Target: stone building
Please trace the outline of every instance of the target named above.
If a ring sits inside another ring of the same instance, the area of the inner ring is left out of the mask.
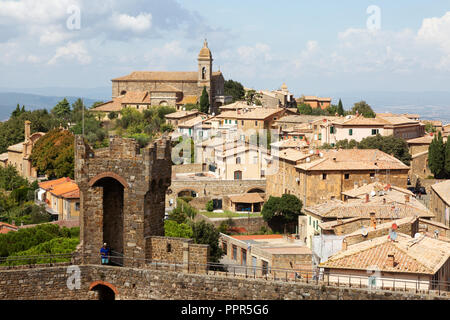
[[[306,206],[332,199],[340,199],[343,192],[377,181],[384,183],[406,188],[409,167],[394,157],[378,150],[357,150],[350,149],[346,150],[329,150],[313,151],[310,155],[302,156],[299,151],[298,158],[288,162],[283,159],[275,160],[273,166],[279,168],[280,172],[276,174],[267,175],[267,194],[278,197],[286,193],[295,194]],[[303,156],[303,163],[297,164]]]
[[[31,155],[33,148],[36,143],[46,133],[40,132],[36,132],[31,135],[31,121],[25,121],[25,141],[8,147],[7,153],[0,155],[0,164],[4,167],[10,165],[14,167],[22,177],[30,180],[34,180],[38,178],[38,173],[36,169],[32,166]]]
[[[129,75],[112,79],[112,99],[125,95],[130,91],[142,92],[146,91],[150,92],[150,98],[151,105],[168,105],[176,107],[183,101],[198,101],[205,86],[210,99],[211,112],[216,112],[221,105],[225,104],[225,100],[229,100],[224,95],[224,77],[220,71],[213,72],[213,57],[205,39],[204,45],[198,56],[198,71],[189,72],[137,71],[133,72]]]
[[[436,218],[435,220],[446,225],[450,227],[450,179],[442,182],[435,184],[431,186],[430,205],[430,210],[435,214]]]

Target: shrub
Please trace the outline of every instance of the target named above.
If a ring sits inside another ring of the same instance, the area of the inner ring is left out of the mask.
[[[212,200],[211,200],[207,202],[206,205],[206,210],[209,212],[213,212],[214,210],[214,205]]]

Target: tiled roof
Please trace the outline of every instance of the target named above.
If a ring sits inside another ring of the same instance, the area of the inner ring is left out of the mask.
[[[56,186],[57,185],[71,181],[71,179],[67,177],[63,177],[63,178],[42,182],[38,184],[40,188],[45,190],[49,190]]]
[[[404,116],[395,116],[391,117],[382,117],[382,119],[386,121],[388,124],[393,125],[412,124],[420,124],[420,122],[415,120],[410,119]]]
[[[376,227],[371,226],[365,227],[368,233],[381,230],[387,230],[392,229],[392,227],[394,223],[399,227],[403,225],[406,225],[414,223],[417,219],[417,217],[412,216],[414,217],[407,217],[400,219],[394,220],[380,224],[377,224]],[[346,235],[344,236],[347,237],[351,237],[361,235],[361,230],[357,230],[353,232]]]
[[[178,125],[179,128],[189,128],[193,127],[197,125],[200,127],[200,126],[204,120],[205,121],[208,120],[206,116],[198,116],[194,118],[184,122],[183,123]],[[202,125],[201,127],[205,129],[205,128],[209,127],[210,128],[212,126],[208,125]]]
[[[122,105],[121,103],[122,97],[119,97],[115,98],[111,101],[104,103],[91,110],[91,111],[104,112],[118,112],[122,110]]]
[[[60,196],[61,197],[66,198],[66,193],[70,198],[74,198],[77,194],[78,191],[79,193],[78,185],[74,182],[72,180],[59,184],[55,185],[49,192],[56,196]],[[78,196],[79,198],[79,194],[78,192]]]
[[[147,91],[128,91],[121,99],[121,104],[133,104],[142,103],[149,104],[151,103],[150,98],[150,93]]]
[[[408,194],[406,195],[415,196],[412,192],[407,189],[402,188],[394,186],[383,184],[379,182],[374,182],[358,188],[357,188],[342,192],[342,194],[353,198],[364,196],[367,194],[371,194],[373,192],[377,192],[381,191],[386,195],[397,192],[403,194]]]
[[[340,125],[345,126],[361,125],[368,126],[383,126],[389,123],[382,118],[368,118],[361,116],[357,116],[339,123]]]
[[[21,153],[23,152],[23,142],[16,144],[8,147],[7,150],[9,151]]]
[[[434,136],[428,135],[429,134],[425,135],[425,136],[412,139],[407,140],[407,143],[410,144],[431,144],[432,140],[433,140]]]
[[[312,162],[296,166],[296,168],[307,171],[341,170],[384,170],[388,169],[393,170],[405,170],[410,168],[404,164],[399,160],[379,150],[371,149],[342,149],[340,150],[322,150],[323,158]]]
[[[236,102],[219,107],[220,110],[228,110],[247,109],[252,109],[259,108],[254,106],[250,106],[244,101],[236,101]]]
[[[268,118],[284,111],[284,109],[276,109],[260,108],[257,108],[253,109],[249,109],[251,110],[247,112],[237,111],[226,111],[217,116],[217,118],[229,118],[241,120],[264,120]]]
[[[297,124],[304,123],[311,123],[318,120],[322,120],[325,119],[331,121],[335,121],[339,119],[340,119],[340,117],[330,116],[320,116],[306,115],[302,115],[298,114],[300,115],[290,115],[284,116],[276,121],[276,123],[293,123]]]
[[[194,95],[185,95],[182,100],[178,103],[176,103],[182,105],[189,104],[196,104],[198,101],[198,96]]]
[[[305,148],[309,146],[305,140],[300,140],[288,139],[286,140],[281,140],[271,144],[272,147],[277,148]]]
[[[239,240],[256,240],[275,239],[283,239],[283,235],[244,235],[240,236],[232,236],[232,238]]]
[[[182,92],[181,90],[171,85],[165,84],[159,84],[156,89],[152,89],[151,92]]]
[[[420,207],[411,202],[407,204],[397,202],[387,201],[385,205],[382,201],[383,200],[373,201],[373,199],[366,204],[365,200],[356,199],[345,202],[338,200],[330,200],[316,205],[305,207],[304,211],[323,218],[339,219],[350,218],[362,218],[369,219],[371,213],[375,213],[376,218],[385,219],[400,219],[405,217],[414,216],[429,218],[433,218],[435,215],[424,207]]]
[[[446,181],[435,184],[431,186],[431,187],[450,207],[450,180],[446,180]]]
[[[180,111],[169,114],[166,115],[165,118],[170,119],[179,119],[194,115],[196,115],[200,113],[198,110],[191,110],[189,111]]]
[[[278,156],[278,158],[294,162],[296,162],[300,160],[305,159],[311,156],[309,153],[305,153],[295,149],[290,148],[288,149],[282,150],[277,153],[279,154],[274,153],[274,157]]]
[[[368,270],[377,267],[380,271],[385,272],[416,273],[434,275],[450,257],[450,243],[425,236],[415,239],[407,235],[399,233],[396,241],[391,241],[388,236],[384,236],[358,243],[350,246],[345,250],[338,253],[330,257],[328,261],[320,264],[319,266],[325,268]],[[395,266],[390,266],[388,262],[388,255],[394,255]]]
[[[235,195],[231,195],[229,196],[230,200],[234,203],[260,203],[264,202],[264,199],[258,194],[260,193],[247,193],[249,194]]]

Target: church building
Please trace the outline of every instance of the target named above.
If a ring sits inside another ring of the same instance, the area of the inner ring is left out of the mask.
[[[206,39],[204,45],[198,56],[198,71],[192,71],[175,72],[163,71],[135,71],[128,75],[118,78],[112,79],[112,101],[99,106],[93,110],[105,112],[118,111],[130,104],[140,110],[144,110],[150,106],[173,106],[179,109],[184,105],[188,103],[197,103],[200,99],[203,89],[206,88],[210,99],[211,112],[217,112],[219,107],[225,104],[226,97],[224,95],[224,77],[220,71],[213,72],[213,58]],[[139,100],[132,103],[123,103],[123,98],[135,95],[137,93],[146,93],[145,103],[141,104]]]

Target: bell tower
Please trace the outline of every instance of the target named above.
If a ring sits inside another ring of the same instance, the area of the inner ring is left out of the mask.
[[[211,86],[212,70],[212,63],[213,61],[211,52],[208,46],[207,40],[205,39],[203,48],[200,51],[198,58],[198,86],[202,88],[206,86],[209,92]]]

